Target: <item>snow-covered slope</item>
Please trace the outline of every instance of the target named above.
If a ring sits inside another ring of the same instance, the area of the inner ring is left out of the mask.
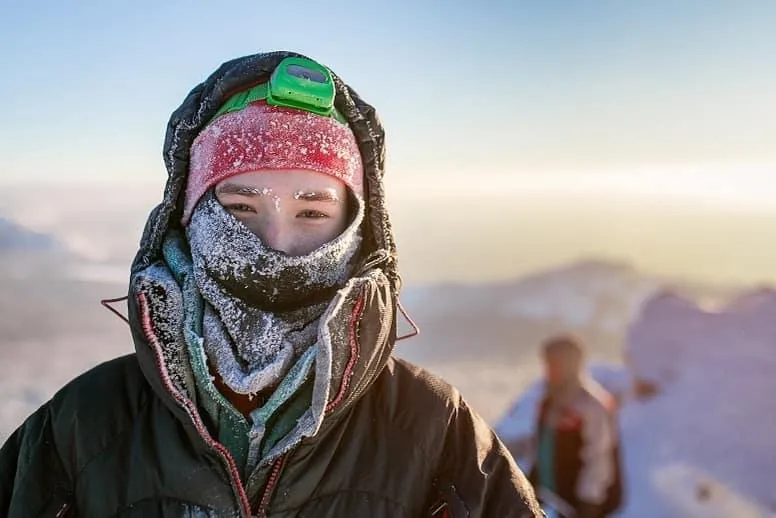
[[[629,504],[623,515],[629,517],[776,517],[776,354],[776,294],[765,292],[752,296],[746,295],[723,310],[710,313],[671,293],[661,293],[645,302],[640,315],[631,328],[627,345],[630,365],[617,378],[631,380],[625,393],[601,367],[593,368],[593,377],[622,394],[621,428],[625,455]],[[525,464],[530,460],[523,456],[526,441],[530,434],[540,387],[536,382],[515,404],[498,425],[497,430]],[[653,383],[653,392],[635,392],[636,381]]]

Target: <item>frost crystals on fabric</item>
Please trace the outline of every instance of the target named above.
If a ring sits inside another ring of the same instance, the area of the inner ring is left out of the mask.
[[[211,191],[202,199],[194,213],[188,230],[195,280],[206,303],[203,322],[203,334],[205,351],[226,384],[234,391],[243,394],[254,394],[277,384],[286,374],[299,356],[316,341],[318,321],[334,294],[349,278],[353,261],[361,243],[360,224],[363,218],[363,206],[359,205],[358,215],[347,229],[338,237],[305,256],[290,256],[267,247],[262,241],[222,207]]]

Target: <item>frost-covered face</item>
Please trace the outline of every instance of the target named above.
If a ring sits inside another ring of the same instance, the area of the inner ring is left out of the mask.
[[[220,204],[272,249],[294,256],[306,255],[340,235],[348,225],[348,203],[347,188],[343,182],[331,176],[305,170],[274,170],[244,173],[226,179],[216,186],[215,193]]]

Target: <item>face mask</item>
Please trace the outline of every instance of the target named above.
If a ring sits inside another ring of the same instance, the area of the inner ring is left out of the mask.
[[[360,226],[364,213],[360,207],[350,226],[336,238],[304,256],[291,256],[268,247],[254,234],[222,207],[213,194],[209,193],[200,203],[194,213],[188,231],[196,279],[204,295],[216,290],[242,301],[249,306],[269,311],[282,312],[330,300],[335,292],[350,276],[353,262],[361,243]]]
[[[236,392],[244,394],[257,393],[279,382],[299,355],[314,343],[317,335],[317,322],[333,295],[348,279],[361,242],[360,225],[363,218],[363,206],[359,203],[359,210],[350,226],[338,237],[305,256],[290,256],[267,247],[259,238],[225,210],[211,193],[202,199],[194,213],[188,231],[196,283],[206,303],[203,324],[204,349],[225,383]]]

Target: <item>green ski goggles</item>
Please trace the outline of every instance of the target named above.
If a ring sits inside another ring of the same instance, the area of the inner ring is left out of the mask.
[[[264,100],[270,105],[296,109],[335,119],[347,126],[347,121],[334,107],[336,91],[331,72],[324,66],[310,59],[295,57],[289,57],[282,60],[272,73],[268,82],[260,84],[230,97],[221,107],[213,119],[227,113],[241,110],[253,102]]]

